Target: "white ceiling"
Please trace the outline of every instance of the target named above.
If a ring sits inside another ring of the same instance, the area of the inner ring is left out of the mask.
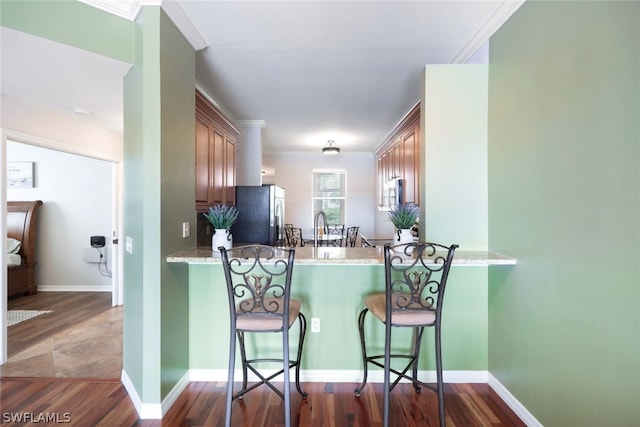
[[[198,81],[234,120],[264,120],[263,151],[319,151],[328,139],[333,139],[344,151],[373,151],[420,98],[421,74],[426,64],[466,63],[524,0],[414,1],[253,1],[178,0],[164,10],[183,29],[179,21],[190,21],[192,33],[184,32],[194,45],[204,42],[207,47],[197,52],[196,76]],[[105,129],[122,131],[122,77],[128,68],[126,64],[2,27],[1,54],[2,62],[1,88],[3,95],[68,113],[75,108],[84,108],[92,113],[84,118]],[[120,1],[122,16],[133,13],[135,0]],[[96,7],[109,3],[113,14],[114,2],[84,0]]]

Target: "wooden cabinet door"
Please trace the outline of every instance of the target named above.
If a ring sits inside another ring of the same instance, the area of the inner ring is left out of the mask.
[[[211,171],[212,179],[210,185],[209,203],[213,205],[225,203],[225,194],[226,196],[224,177],[225,179],[225,159],[224,155],[225,151],[225,136],[223,132],[216,128],[213,128],[213,161],[211,165]]]
[[[195,184],[196,212],[204,212],[211,206],[218,204],[235,204],[235,150],[236,138],[239,132],[202,94],[196,91],[196,135]]]
[[[383,165],[383,157],[379,156],[377,159],[377,182],[378,206],[381,207],[384,205],[384,199],[383,197],[384,193],[385,175]]]
[[[396,179],[402,177],[403,155],[402,145],[401,140],[403,138],[398,138],[395,144],[391,150],[391,175],[390,179]]]
[[[203,211],[207,209],[209,205],[210,166],[212,153],[210,149],[210,140],[211,128],[210,123],[200,117],[196,113],[196,134],[195,167],[195,198],[197,211]]]
[[[405,203],[414,203],[418,205],[420,204],[419,196],[420,192],[419,185],[419,155],[418,151],[419,146],[418,142],[419,134],[419,127],[417,127],[403,135],[402,144],[403,171]]]
[[[225,203],[230,204],[235,204],[235,138],[227,136],[225,139],[225,184]]]

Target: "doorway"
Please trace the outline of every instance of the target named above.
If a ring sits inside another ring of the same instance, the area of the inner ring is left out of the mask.
[[[90,300],[92,295],[104,302],[106,293],[111,306],[122,305],[121,255],[117,241],[120,223],[121,162],[84,152],[79,154],[72,149],[58,150],[36,141],[25,140],[17,141],[10,137],[3,136],[2,141],[2,205],[7,200],[22,200],[41,199],[44,203],[39,220],[37,256],[38,263],[36,279],[40,290],[50,294],[61,293],[83,295]],[[5,180],[6,174],[6,163],[12,161],[28,161],[34,163],[34,188],[13,192],[7,189]],[[1,364],[7,360],[7,327],[4,323],[7,308],[6,261],[3,255],[3,270],[2,291],[0,330],[2,349]],[[90,239],[92,235],[104,235],[106,243],[103,254],[108,258],[105,264],[92,262]],[[7,229],[3,219],[3,233]]]

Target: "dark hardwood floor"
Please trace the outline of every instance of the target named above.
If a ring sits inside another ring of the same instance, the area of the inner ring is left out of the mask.
[[[191,382],[162,420],[140,420],[123,386],[118,381],[90,381],[2,379],[0,401],[4,425],[25,425],[24,414],[34,418],[50,416],[67,421],[70,425],[89,426],[130,426],[149,427],[172,426],[223,426],[224,419],[225,383]],[[382,425],[382,393],[380,384],[368,385],[359,399],[353,395],[353,383],[308,383],[303,385],[309,396],[306,401],[292,391],[292,425],[304,427],[376,427]],[[486,384],[446,384],[447,427],[504,426],[525,426]],[[400,384],[391,394],[392,426],[438,426],[436,394],[425,389],[421,394],[415,393],[410,384]],[[281,426],[284,422],[282,400],[264,385],[233,404],[232,425],[236,427]]]
[[[140,420],[132,402],[118,378],[92,379],[84,378],[0,378],[0,424],[10,426],[64,424],[82,426],[132,426],[149,427],[172,426],[222,426],[224,422],[225,383],[203,382],[191,382],[161,420]],[[382,384],[368,384],[359,399],[353,393],[354,383],[304,383],[303,387],[310,395],[305,401],[293,389],[292,394],[292,420],[294,426],[309,427],[365,427],[382,425]],[[13,309],[47,309],[55,312],[23,323],[30,328],[19,328],[20,324],[10,328],[9,340],[13,337],[12,352],[16,353],[41,339],[97,315],[111,307],[110,294],[98,295],[81,295],[84,293],[42,293],[35,296],[10,301],[9,307]],[[503,426],[525,426],[487,384],[446,384],[446,410],[448,427]],[[438,426],[436,394],[429,390],[423,390],[420,394],[414,393],[411,384],[398,384],[391,395],[392,426]],[[283,426],[283,403],[268,387],[262,386],[233,404],[232,426]]]

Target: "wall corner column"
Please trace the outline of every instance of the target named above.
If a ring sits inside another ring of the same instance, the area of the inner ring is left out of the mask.
[[[241,120],[234,123],[241,131],[237,141],[236,150],[236,185],[262,185],[262,130],[267,124],[262,120]]]

